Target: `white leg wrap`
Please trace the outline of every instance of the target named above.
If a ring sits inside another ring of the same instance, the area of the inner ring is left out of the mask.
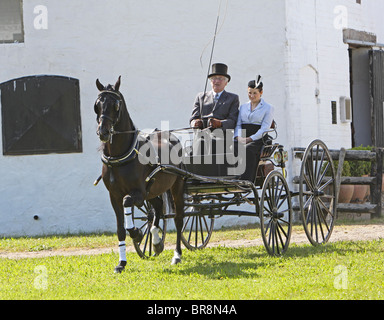
[[[127,229],[131,229],[135,227],[133,219],[133,211],[132,207],[124,207],[125,221],[125,228]]]
[[[119,261],[127,261],[126,256],[126,245],[125,241],[120,241],[119,244]]]
[[[175,265],[176,264],[180,263],[181,261],[181,254],[179,254],[175,249],[174,254],[174,258],[173,256],[171,264]]]
[[[161,242],[161,238],[159,236],[159,228],[155,226],[152,226],[151,231],[150,229],[153,239],[153,244],[156,245],[160,243]]]
[[[180,259],[181,259],[181,254],[179,254],[175,249],[174,253],[174,257]]]

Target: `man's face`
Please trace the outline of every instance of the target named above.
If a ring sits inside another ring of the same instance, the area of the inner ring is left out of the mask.
[[[219,93],[219,92],[223,91],[228,83],[228,78],[224,76],[212,76],[210,79],[212,88],[215,93]]]

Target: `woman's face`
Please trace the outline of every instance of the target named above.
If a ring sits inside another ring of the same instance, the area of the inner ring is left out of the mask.
[[[254,103],[258,103],[260,100],[262,96],[263,91],[255,88],[248,88],[248,96],[251,102]]]

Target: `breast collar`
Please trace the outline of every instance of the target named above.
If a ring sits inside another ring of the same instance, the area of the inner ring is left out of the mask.
[[[135,129],[134,138],[128,152],[121,156],[117,157],[109,157],[103,154],[102,153],[101,159],[103,163],[109,167],[115,167],[122,166],[134,160],[137,156],[139,151],[138,150],[139,141],[138,138],[139,134],[139,130]]]

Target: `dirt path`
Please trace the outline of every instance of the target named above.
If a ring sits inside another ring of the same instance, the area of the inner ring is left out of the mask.
[[[356,241],[360,240],[364,241],[375,240],[379,239],[384,238],[384,225],[371,225],[349,226],[335,226],[329,242],[348,241]],[[255,240],[248,240],[226,241],[222,241],[216,245],[236,247],[241,246],[250,246],[263,245],[262,238]],[[299,232],[295,231],[292,234],[290,243],[301,244],[310,244],[304,231]],[[213,242],[211,246],[215,245]]]
[[[375,225],[362,225],[340,226],[335,227],[331,237],[330,242],[345,241],[372,240],[384,238],[384,225],[380,224]],[[81,249],[55,250],[46,250],[34,252],[0,252],[0,258],[18,259],[29,258],[40,258],[52,256],[67,256],[90,255],[95,255],[99,254],[117,252],[117,247],[108,247],[106,248]],[[208,244],[208,247],[225,246],[230,247],[253,246],[263,245],[261,237],[260,239],[250,240],[228,240],[217,242],[213,241]],[[297,231],[292,233],[291,243],[301,244],[305,243],[309,243],[304,231],[300,232]],[[128,246],[127,250],[134,252],[134,248],[132,246]],[[175,247],[171,246],[164,249],[172,249]]]

